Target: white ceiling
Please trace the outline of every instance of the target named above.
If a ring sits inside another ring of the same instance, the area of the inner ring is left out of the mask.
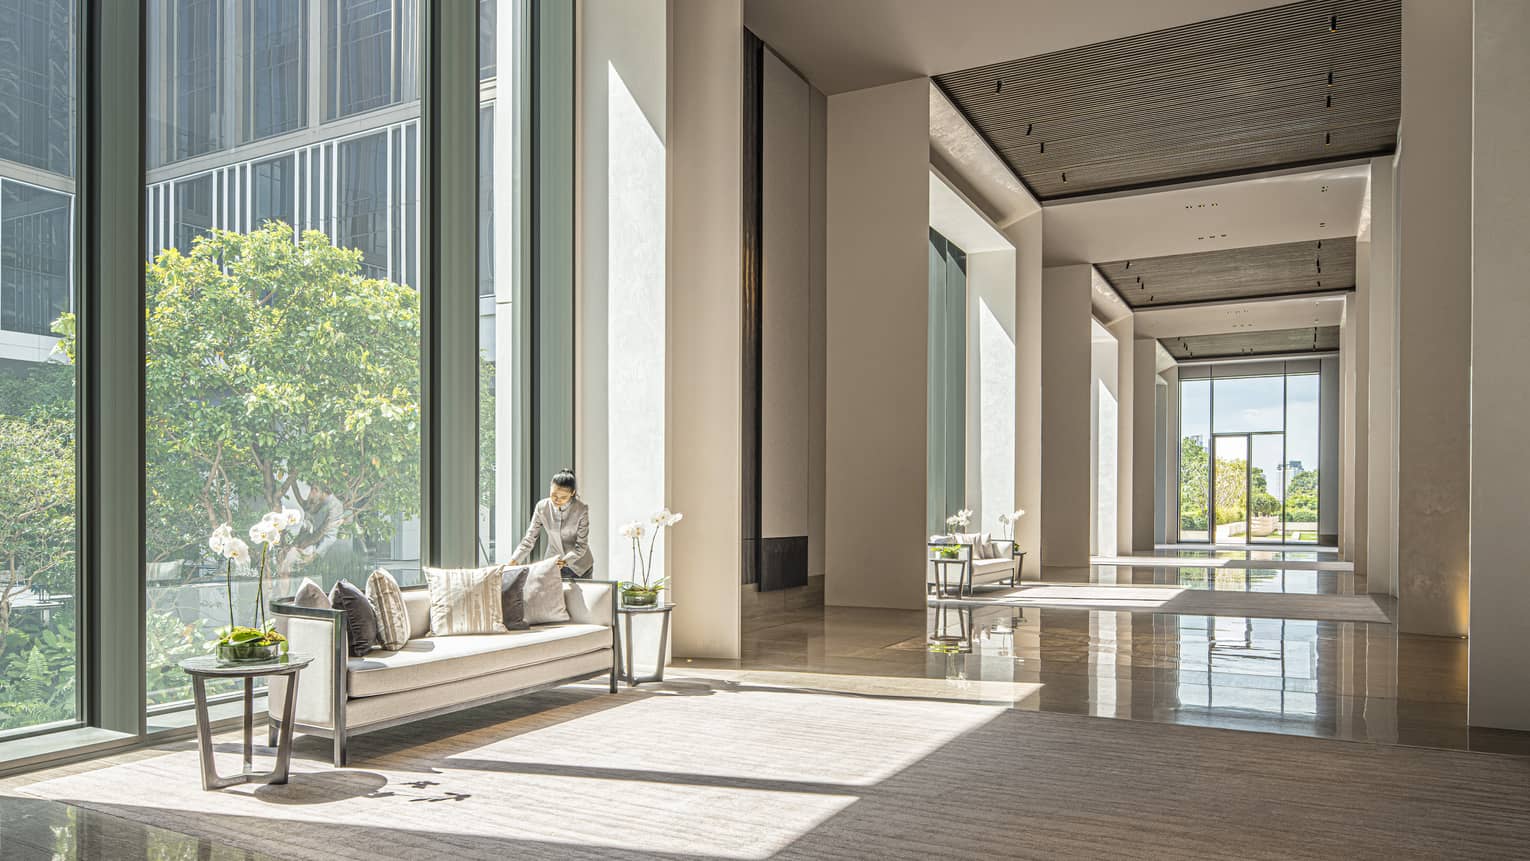
[[[1361,165],[1206,184],[1169,190],[1048,205],[1044,207],[1043,254],[1045,266],[1116,261],[1359,235],[1370,169]]]
[[[1140,310],[1135,313],[1133,323],[1135,337],[1166,338],[1244,332],[1269,331],[1317,326],[1333,326],[1342,324],[1344,297],[1342,293],[1324,296],[1246,301],[1171,308]]]
[[[1063,4],[1053,0],[745,0],[745,24],[822,92],[833,94],[1055,51],[1282,4],[1265,0],[1074,0]]]

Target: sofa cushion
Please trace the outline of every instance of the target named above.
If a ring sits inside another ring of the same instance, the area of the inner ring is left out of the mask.
[[[979,574],[997,571],[1010,571],[1014,569],[1014,561],[1009,558],[1000,558],[998,559],[982,559],[974,560],[973,565],[974,574]]]
[[[349,695],[354,698],[401,692],[538,664],[552,660],[612,647],[612,630],[607,626],[589,624],[540,625],[526,630],[493,634],[428,637],[412,640],[399,650],[377,650],[363,657],[349,660]]]
[[[473,569],[450,569],[425,567],[423,571],[431,598],[431,634],[435,637],[492,634],[504,629],[501,600],[502,564]]]
[[[329,596],[332,608],[344,611],[345,624],[347,629],[349,654],[354,657],[363,656],[376,646],[379,628],[376,612],[363,590],[343,578],[334,587]]]
[[[367,596],[378,613],[379,629],[379,645],[386,649],[398,649],[410,639],[410,624],[399,584],[385,568],[378,568],[371,573],[366,582]]]

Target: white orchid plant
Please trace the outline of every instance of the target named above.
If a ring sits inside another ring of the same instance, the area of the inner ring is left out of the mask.
[[[264,589],[268,563],[273,549],[281,545],[283,534],[297,529],[303,522],[303,512],[297,508],[285,508],[266,514],[248,530],[249,543],[234,535],[231,524],[225,523],[214,529],[208,539],[208,547],[215,554],[225,560],[225,580],[229,611],[229,626],[218,631],[217,647],[227,647],[235,652],[285,643],[285,638],[274,629],[274,623],[266,619]],[[232,576],[235,569],[244,570],[252,568],[252,544],[260,547],[260,560],[257,576],[256,605],[252,626],[241,626],[236,623],[232,587]]]
[[[945,519],[947,526],[956,529],[964,529],[970,525],[973,512],[969,509],[963,509]]]
[[[1006,535],[1006,539],[1013,539],[1018,522],[1026,513],[1024,509],[1020,509],[1008,514],[1000,514],[997,519],[1000,525],[1004,527]]]
[[[624,595],[640,595],[656,597],[668,582],[666,577],[653,578],[653,555],[660,532],[681,522],[684,515],[664,508],[654,514],[646,521],[634,521],[621,526],[620,535],[631,541],[633,548],[633,580],[621,584]],[[642,545],[645,535],[648,539],[648,547],[645,555]]]

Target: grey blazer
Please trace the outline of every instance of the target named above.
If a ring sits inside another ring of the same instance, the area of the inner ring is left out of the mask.
[[[565,511],[559,512],[553,506],[551,500],[543,498],[536,504],[527,530],[513,556],[515,561],[531,561],[527,558],[533,550],[540,534],[545,530],[548,538],[548,558],[563,556],[567,558],[567,570],[582,577],[592,569],[594,561],[588,545],[589,523],[588,505],[576,498],[570,501]]]

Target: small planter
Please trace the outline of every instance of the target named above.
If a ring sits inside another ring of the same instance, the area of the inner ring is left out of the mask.
[[[632,607],[649,607],[654,606],[658,603],[659,589],[632,589],[622,589],[621,596],[623,606]]]
[[[219,643],[216,647],[216,655],[219,661],[226,663],[251,663],[273,661],[280,655],[282,643],[244,642],[246,643]]]

